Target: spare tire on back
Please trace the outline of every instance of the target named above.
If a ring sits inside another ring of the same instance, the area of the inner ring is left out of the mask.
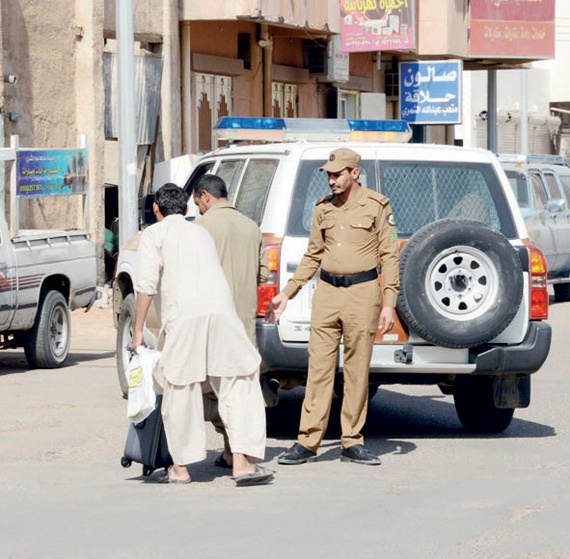
[[[480,345],[496,337],[511,323],[519,308],[523,293],[523,274],[520,258],[505,236],[495,229],[472,220],[445,219],[428,224],[419,230],[407,241],[400,258],[400,291],[398,301],[398,308],[400,315],[407,325],[428,342],[448,348],[467,348]]]

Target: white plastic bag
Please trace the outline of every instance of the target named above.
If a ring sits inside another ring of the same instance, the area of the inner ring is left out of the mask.
[[[156,402],[156,396],[153,386],[153,370],[160,356],[159,351],[140,346],[132,356],[129,362],[128,379],[128,418],[132,423],[137,424],[145,420],[152,412],[155,408]]]

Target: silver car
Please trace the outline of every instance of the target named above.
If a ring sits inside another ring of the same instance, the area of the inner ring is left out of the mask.
[[[542,250],[546,258],[548,267],[548,281],[553,285],[556,301],[570,301],[570,168],[561,156],[537,155],[520,156],[514,155],[501,155],[499,158],[514,192],[529,234],[531,241]]]

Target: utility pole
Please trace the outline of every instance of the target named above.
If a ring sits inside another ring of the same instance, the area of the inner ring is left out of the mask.
[[[521,101],[520,128],[520,153],[524,155],[528,154],[528,91],[527,74],[528,70],[524,69],[520,69],[521,81]]]
[[[137,180],[137,149],[135,133],[134,67],[133,0],[116,0],[117,56],[117,76],[119,99],[119,165],[120,173],[119,196],[119,238],[120,248],[130,238],[138,233],[138,203]]]
[[[490,69],[488,72],[487,97],[488,96],[487,145],[487,149],[494,153],[498,153],[498,139],[497,116],[497,74],[495,69]]]

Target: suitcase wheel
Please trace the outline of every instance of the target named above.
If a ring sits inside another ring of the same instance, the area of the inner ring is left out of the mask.
[[[121,458],[121,466],[125,468],[129,468],[132,464],[132,461],[124,456],[122,457]]]

